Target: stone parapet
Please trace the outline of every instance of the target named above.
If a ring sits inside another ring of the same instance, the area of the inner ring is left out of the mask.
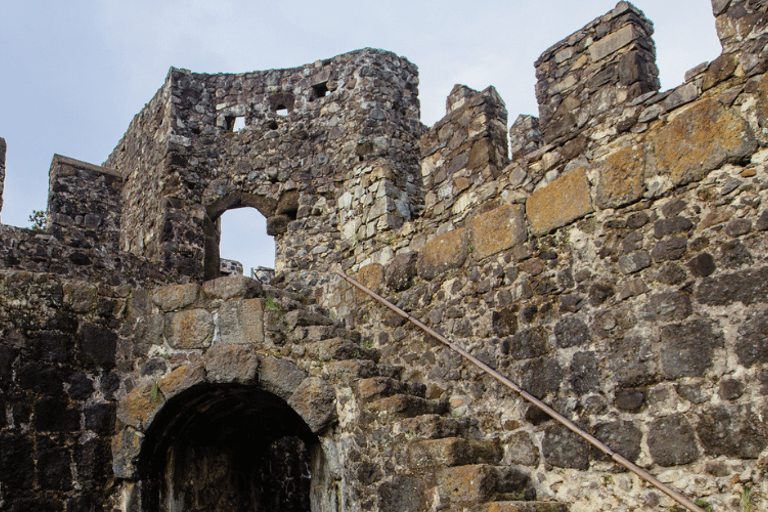
[[[589,137],[595,130],[604,130],[619,122],[622,106],[645,93],[659,89],[658,70],[655,64],[655,47],[652,39],[653,25],[640,11],[627,2],[622,1],[611,11],[545,51],[535,63],[537,80],[536,94],[539,105],[540,128],[546,143],[561,143],[582,135]]]

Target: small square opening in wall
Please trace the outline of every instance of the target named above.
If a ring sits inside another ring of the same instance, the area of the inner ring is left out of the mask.
[[[239,116],[234,119],[232,131],[237,132],[244,128],[245,128],[246,125],[244,116]]]
[[[312,86],[312,91],[310,99],[312,101],[319,98],[325,97],[328,92],[327,81],[322,83],[318,84]]]
[[[276,108],[276,114],[283,117],[288,116],[288,110],[286,106],[282,105],[278,105]]]

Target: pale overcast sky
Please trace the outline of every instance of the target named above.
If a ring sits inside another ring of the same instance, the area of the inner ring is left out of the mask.
[[[422,121],[430,126],[443,116],[446,96],[457,82],[479,90],[494,84],[507,105],[510,123],[521,113],[537,115],[533,62],[545,49],[616,6],[614,0],[500,0],[471,2],[448,0],[333,1],[191,0],[69,0],[61,3],[48,0],[5,1],[0,16],[0,96],[3,107],[0,119],[0,137],[7,139],[7,165],[2,222],[27,227],[30,212],[46,208],[49,166],[54,152],[99,165],[106,159],[134,117],[162,84],[170,65],[198,72],[237,72],[293,67],[364,47],[384,48],[406,57],[419,67]],[[720,51],[709,0],[638,0],[633,3],[653,21],[662,90],[681,84],[686,70],[718,56]],[[239,234],[225,224],[222,256],[242,260],[247,268],[261,264],[248,257],[265,247],[262,226],[245,226],[247,232]],[[225,244],[227,238],[237,239],[241,254]],[[254,239],[255,246],[248,247],[242,240]]]

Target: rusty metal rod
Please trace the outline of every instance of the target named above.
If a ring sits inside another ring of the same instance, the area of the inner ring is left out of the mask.
[[[337,275],[415,325],[466,359],[505,386],[513,390],[557,421],[613,459],[613,460],[655,487],[677,502],[693,512],[706,512],[688,498],[669,486],[661,482],[648,472],[633,463],[615,452],[606,445],[590,434],[584,431],[571,421],[558,413],[550,407],[463,349],[379,295],[366,287],[353,278],[348,276],[342,272],[336,271]]]

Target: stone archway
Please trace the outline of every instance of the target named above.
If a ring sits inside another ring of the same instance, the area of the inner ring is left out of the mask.
[[[197,362],[179,366],[158,381],[136,387],[119,401],[117,415],[121,426],[113,441],[113,466],[119,489],[119,510],[149,512],[277,510],[292,512],[336,512],[336,488],[338,477],[329,475],[329,466],[339,466],[338,460],[329,460],[323,447],[334,443],[336,400],[334,388],[321,378],[309,377],[292,362],[258,353],[254,346],[218,343],[207,349]]]
[[[299,203],[299,193],[297,189],[284,192],[278,200],[272,197],[255,194],[234,189],[233,183],[222,183],[214,181],[204,195],[206,205],[203,223],[204,235],[204,260],[203,264],[204,280],[214,279],[220,276],[219,268],[221,232],[219,220],[222,214],[228,210],[247,207],[252,207],[267,219],[267,234],[271,236],[283,235],[289,222],[296,219]]]
[[[253,385],[221,384],[201,384],[190,388],[169,400],[158,413],[145,433],[138,464],[139,480],[145,484],[142,499],[142,510],[147,512],[273,510],[289,512],[311,512],[310,502],[312,455],[319,440],[298,414],[282,399]]]

